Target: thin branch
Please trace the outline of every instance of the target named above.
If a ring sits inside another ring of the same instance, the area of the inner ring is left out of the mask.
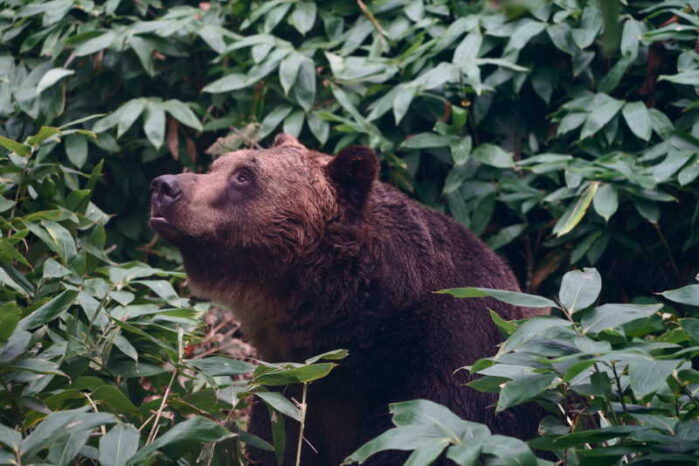
[[[307,403],[306,403],[308,387],[308,383],[304,383],[303,386],[302,397],[301,402],[299,406],[300,412],[300,423],[295,465],[297,466],[301,466],[301,456],[303,441],[303,437],[305,425],[305,419],[307,408]]]
[[[376,18],[366,5],[362,0],[357,0],[357,3],[360,9],[363,13],[368,19],[381,36],[383,39],[387,35],[385,31],[380,24]]]
[[[626,413],[626,405],[624,401],[624,397],[622,387],[620,380],[620,378],[617,372],[615,363],[612,360],[611,365],[611,366],[616,383],[623,411]]]
[[[91,398],[88,393],[83,393],[83,394],[86,398],[91,406],[94,412],[97,413],[99,412],[97,407],[93,400]],[[102,435],[106,435],[106,427],[103,425],[101,425],[100,428]]]
[[[155,418],[153,422],[153,426],[146,442],[146,445],[151,444],[155,439],[157,435],[159,428],[158,422],[161,417],[165,407],[173,384],[178,372],[177,367],[173,372],[172,376],[165,391],[159,407],[156,413]]]
[[[670,264],[672,268],[676,275],[676,280],[681,281],[681,274],[672,254],[670,246],[666,238],[661,229],[657,223],[652,223],[653,226],[666,251]]]

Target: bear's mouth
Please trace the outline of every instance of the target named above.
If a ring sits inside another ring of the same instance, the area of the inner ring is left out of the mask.
[[[151,202],[151,208],[150,217],[148,223],[149,226],[152,230],[166,238],[171,238],[178,235],[178,230],[168,217],[166,212],[158,202]]]
[[[163,216],[155,215],[151,215],[148,223],[150,228],[156,232],[166,237],[170,237],[176,234],[177,230],[167,218]]]

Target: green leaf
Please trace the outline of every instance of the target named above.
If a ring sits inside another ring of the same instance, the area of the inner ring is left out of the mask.
[[[629,362],[629,379],[630,385],[634,393],[639,400],[652,393],[662,390],[667,384],[666,380],[682,361],[680,360],[658,360],[634,359]]]
[[[238,435],[241,442],[245,443],[250,446],[259,449],[272,452],[275,451],[275,447],[278,444],[275,440],[275,446],[272,446],[270,443],[255,435],[248,432],[240,432]],[[281,464],[280,456],[278,458],[278,463]],[[281,416],[280,419],[284,419]]]
[[[198,131],[203,131],[203,128],[199,120],[189,106],[178,100],[172,99],[163,103],[162,107],[174,118],[181,123]]]
[[[22,440],[22,437],[20,433],[13,429],[11,429],[4,425],[0,425],[0,443],[12,450],[18,450]]]
[[[679,319],[681,327],[687,334],[691,338],[696,342],[699,343],[699,319],[691,318]]]
[[[643,23],[630,18],[625,21],[622,33],[620,48],[622,55],[636,58],[638,50],[642,37],[643,31],[642,27]]]
[[[319,142],[322,145],[326,143],[328,139],[330,132],[330,127],[329,123],[317,117],[314,112],[307,115],[307,119],[308,127]]]
[[[93,400],[108,407],[107,411],[122,415],[127,414],[136,419],[141,419],[141,415],[138,409],[125,394],[114,385],[104,384],[94,389],[92,393]]]
[[[65,152],[70,162],[77,168],[82,168],[87,160],[88,150],[88,146],[86,138],[84,136],[77,134],[71,134],[65,137]]]
[[[418,149],[449,146],[452,140],[452,138],[433,133],[420,133],[406,140],[401,144],[400,148],[407,149]]]
[[[408,111],[411,103],[416,94],[417,89],[411,86],[402,86],[400,90],[396,95],[394,101],[393,99],[392,107],[396,125],[400,123]]]
[[[556,224],[553,229],[553,233],[557,236],[562,236],[570,232],[578,225],[585,215],[596,193],[599,186],[599,182],[590,182],[583,192],[574,203],[570,205]]]
[[[99,438],[99,461],[101,465],[108,466],[124,466],[127,460],[133,456],[138,449],[140,435],[138,430],[130,424],[117,424],[106,434]]]
[[[87,407],[70,410],[58,411],[50,414],[22,441],[20,449],[23,456],[36,452],[51,445],[56,440],[57,432],[64,436],[70,435],[75,432],[90,431],[98,426],[117,422],[113,415],[106,413],[86,413]]]
[[[8,340],[13,333],[22,315],[22,309],[13,301],[7,302],[0,305],[0,342],[4,342]]]
[[[18,323],[18,328],[22,330],[29,330],[45,324],[55,319],[68,309],[73,303],[78,294],[77,290],[65,290],[29,314]]]
[[[693,306],[699,306],[699,284],[693,284],[695,285],[690,285],[677,289],[665,291],[659,294],[672,301]]]
[[[502,353],[513,351],[526,343],[531,339],[540,337],[546,334],[547,330],[554,329],[559,330],[559,327],[571,328],[571,323],[560,318],[545,316],[547,317],[536,317],[528,320],[521,325],[504,343],[501,349]]]
[[[333,363],[320,363],[310,365],[285,369],[276,369],[257,375],[257,370],[253,381],[260,385],[277,386],[301,383],[308,383],[323,378],[329,374],[337,365]]]
[[[122,105],[113,113],[97,121],[92,128],[93,132],[100,133],[118,125],[117,134],[117,138],[121,137],[133,124],[136,120],[145,110],[147,101],[141,98],[132,99]]]
[[[335,361],[345,359],[349,354],[348,350],[344,349],[337,349],[324,353],[314,356],[305,360],[305,364],[312,364],[317,362],[321,360],[331,360]]]
[[[51,87],[57,82],[66,76],[73,75],[76,71],[63,68],[54,68],[47,71],[38,83],[36,90],[37,94],[41,94],[45,90]]]
[[[296,81],[300,67],[305,57],[297,52],[291,52],[285,59],[281,61],[279,69],[279,79],[285,94],[288,94],[290,90]]]
[[[316,95],[316,71],[314,62],[306,57],[301,63],[294,87],[292,89],[292,96],[297,103],[307,112],[311,111]]]
[[[618,209],[618,194],[616,189],[612,184],[604,183],[599,188],[593,198],[593,206],[596,212],[607,221],[614,215]]]
[[[188,363],[210,376],[216,376],[237,375],[252,372],[255,368],[255,366],[246,362],[218,356],[200,359],[188,360]]]
[[[640,101],[635,102],[628,102],[624,105],[622,113],[631,131],[638,137],[646,141],[650,139],[652,131],[651,120],[650,114],[645,104]]]
[[[487,239],[487,243],[492,249],[496,250],[510,243],[515,239],[521,235],[526,229],[527,225],[525,224],[516,224],[504,228],[494,235]]]
[[[623,108],[624,102],[613,98],[603,93],[600,93],[595,96],[581,132],[580,139],[585,139],[596,134],[604,126]]]
[[[258,138],[263,139],[273,132],[292,110],[292,106],[282,105],[273,110],[268,114],[265,117],[262,122],[258,134]]]
[[[28,223],[26,227],[60,257],[63,263],[67,265],[70,260],[77,255],[77,250],[74,239],[70,231],[58,223],[50,220],[42,220],[40,225],[33,223]]]
[[[662,304],[650,304],[646,305],[630,304],[605,304],[585,313],[581,321],[582,326],[585,333],[598,333],[604,330],[617,328],[627,323],[638,319],[650,317],[662,308]]]
[[[291,16],[290,21],[293,26],[303,35],[310,31],[315,21],[316,15],[317,7],[315,2],[303,1],[297,4]]]
[[[103,34],[83,42],[74,49],[74,54],[79,57],[92,54],[111,46],[116,38],[116,34],[112,31],[108,31]]]
[[[231,73],[209,84],[202,89],[202,92],[214,93],[222,93],[242,89],[250,85],[249,79],[245,74],[237,73]]]
[[[162,103],[156,102],[148,102],[146,106],[144,128],[144,130],[148,139],[154,147],[159,148],[162,146],[164,140],[166,120],[165,115],[165,107]]]
[[[142,464],[154,453],[158,450],[169,445],[182,442],[194,442],[198,444],[205,442],[217,442],[234,435],[222,426],[213,421],[197,416],[177,424],[168,431],[158,438],[152,443],[137,451],[137,453],[130,457],[125,464],[130,465]]]
[[[153,59],[153,53],[155,49],[154,43],[150,40],[149,40],[136,35],[130,37],[128,43],[136,54],[144,69],[149,76],[155,76],[156,72]]]
[[[283,131],[296,137],[300,135],[305,119],[305,115],[302,110],[298,110],[291,113],[285,120],[283,126]]]
[[[0,145],[10,151],[22,156],[28,156],[31,152],[31,146],[15,141],[3,136],[0,136]]]
[[[36,134],[27,138],[26,143],[35,147],[37,147],[43,143],[43,142],[52,137],[61,134],[61,130],[59,128],[48,126],[42,126]]]
[[[499,413],[508,408],[530,401],[543,392],[556,378],[556,374],[536,374],[519,378],[506,383],[501,389],[495,413]]]
[[[448,294],[457,298],[470,298],[491,297],[500,301],[517,306],[540,308],[558,308],[556,303],[546,298],[518,292],[485,288],[466,287],[468,288],[458,288],[442,290],[435,292],[442,294]]]
[[[489,144],[482,144],[475,149],[471,154],[473,158],[485,164],[500,168],[510,168],[514,166],[513,154],[505,151],[501,148],[493,144]]]
[[[536,466],[540,464],[534,454],[526,443],[521,440],[515,438],[498,435],[493,435],[483,440],[482,449],[484,454],[492,455],[498,458],[500,462],[495,464],[502,464],[516,466]]]
[[[356,450],[341,463],[343,465],[349,465],[355,463],[363,463],[372,456],[382,451],[393,450],[411,451],[432,444],[434,440],[426,436],[424,431],[425,429],[418,426],[401,426],[403,427],[392,428],[366,443]],[[446,444],[441,448],[446,448]]]
[[[694,86],[696,87],[699,82],[699,70],[692,70],[679,73],[675,75],[661,75],[658,80],[661,81],[666,81],[678,84],[682,84]]]
[[[597,299],[601,290],[602,284],[601,276],[595,268],[585,268],[582,270],[576,270],[566,273],[563,278],[559,295],[559,299],[562,305],[568,310],[573,313],[586,308],[593,304]]]
[[[266,403],[277,411],[297,421],[301,422],[301,414],[299,408],[286,398],[285,396],[280,393],[274,392],[265,392],[259,391],[254,393]]]

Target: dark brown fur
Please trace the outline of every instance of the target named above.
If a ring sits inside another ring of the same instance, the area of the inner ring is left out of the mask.
[[[235,152],[220,158],[208,175],[178,174],[181,198],[166,207],[154,199],[154,227],[181,248],[191,286],[199,294],[229,306],[242,321],[243,328],[264,359],[271,361],[298,361],[332,349],[347,348],[351,354],[331,376],[311,385],[306,436],[319,453],[305,447],[302,465],[336,465],[360,445],[390,426],[387,404],[421,397],[442,403],[466,419],[487,423],[496,432],[524,437],[535,434],[536,419],[525,410],[494,415],[494,398],[462,386],[467,376],[454,370],[494,353],[500,338],[486,311],[491,308],[507,319],[521,319],[533,313],[487,299],[459,300],[433,292],[447,287],[472,286],[518,290],[518,286],[508,266],[476,237],[452,219],[418,204],[393,188],[375,180],[378,169],[377,157],[367,148],[348,148],[334,158],[307,150],[291,136],[280,135],[269,150]],[[228,185],[242,167],[253,167],[255,187],[241,194]],[[268,413],[262,405],[254,407],[252,431],[269,439]],[[372,464],[393,465],[402,463],[403,453],[389,453],[373,457]],[[288,420],[287,463],[291,464],[295,424]],[[251,452],[266,465],[276,464],[272,455]]]

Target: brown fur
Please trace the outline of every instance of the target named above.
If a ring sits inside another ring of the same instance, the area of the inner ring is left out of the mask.
[[[500,338],[486,311],[489,307],[508,320],[530,316],[533,312],[486,299],[459,300],[432,293],[439,289],[466,286],[519,289],[507,265],[471,233],[450,218],[422,206],[390,187],[377,181],[378,159],[368,148],[346,148],[335,158],[308,150],[291,136],[279,135],[270,149],[239,151],[225,155],[215,162],[207,175],[181,174],[167,188],[177,195],[174,202],[162,195],[163,186],[156,187],[151,225],[181,248],[193,292],[226,305],[241,319],[243,329],[266,361],[296,361],[336,348],[349,348],[350,355],[330,377],[310,385],[307,437],[319,452],[304,449],[303,465],[336,465],[359,445],[389,427],[387,404],[396,401],[425,398],[440,402],[467,419],[488,423],[497,432],[525,437],[535,434],[536,419],[526,408],[493,415],[494,398],[462,386],[467,379],[463,372],[453,375],[454,370],[495,352]],[[268,413],[259,405],[253,411],[253,431],[269,438]],[[386,453],[372,458],[372,464],[399,465],[403,453]],[[236,187],[242,169],[251,171],[244,186]],[[254,453],[265,465],[276,464],[272,456]],[[288,422],[289,434],[293,438],[295,426]]]

